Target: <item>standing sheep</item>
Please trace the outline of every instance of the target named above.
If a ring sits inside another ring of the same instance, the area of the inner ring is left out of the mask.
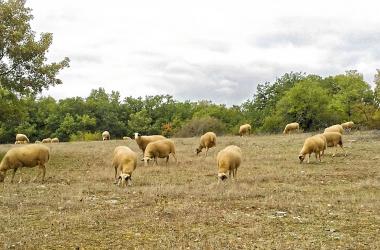
[[[56,137],[52,139],[51,142],[52,143],[59,143],[59,139]]]
[[[216,144],[216,134],[212,132],[208,132],[201,136],[200,140],[200,144],[198,148],[196,149],[196,153],[197,155],[201,152],[203,148],[207,148],[206,149],[205,157],[207,157],[207,155],[209,148],[214,147]]]
[[[160,135],[142,136],[138,133],[135,133],[135,140],[140,149],[143,151],[143,155],[145,152],[145,150],[147,146],[150,142],[153,142],[161,140],[166,139],[165,137]]]
[[[127,136],[125,136],[121,139],[128,141],[129,140],[131,140],[131,138]]]
[[[315,152],[316,159],[320,161],[321,163],[321,155],[323,155],[325,150],[327,146],[326,138],[321,134],[318,134],[313,136],[306,139],[298,157],[301,164],[304,160],[306,155],[308,154],[308,158],[307,163],[309,163],[311,154]]]
[[[15,144],[24,144],[29,143],[29,141],[28,137],[24,134],[16,134],[16,137]]]
[[[178,162],[175,153],[175,146],[173,141],[168,139],[164,139],[164,140],[155,141],[148,144],[145,150],[143,161],[144,161],[144,166],[148,166],[148,162],[153,159],[155,164],[158,165],[157,158],[166,158],[166,165],[168,164],[169,156],[171,153],[174,158],[177,164],[178,164]]]
[[[51,143],[52,138],[51,140],[51,138],[46,138],[42,140],[42,143]]]
[[[288,124],[285,126],[285,130],[284,128],[283,134],[287,134],[288,133],[290,134],[291,131],[299,131],[299,123],[295,122],[293,123]]]
[[[102,137],[103,141],[108,140],[110,140],[110,133],[108,131],[104,131],[102,134]]]
[[[241,137],[245,134],[246,134],[250,135],[251,129],[251,125],[249,124],[243,124],[245,125],[241,125],[239,130],[239,134]]]
[[[342,123],[341,125],[343,128],[345,130],[349,132],[350,132],[354,125],[354,122],[350,121],[348,122]]]
[[[218,153],[217,156],[218,178],[218,182],[223,181],[228,178],[227,175],[227,170],[229,173],[229,177],[231,177],[231,172],[233,177],[236,180],[237,170],[241,163],[242,159],[242,153],[241,149],[237,146],[233,145],[230,145],[225,148]]]
[[[38,174],[34,179],[34,180],[38,178],[42,171],[42,181],[43,183],[46,171],[45,164],[49,161],[50,153],[49,148],[43,145],[37,144],[31,144],[26,146],[11,148],[5,155],[0,164],[0,182],[4,182],[5,175],[7,170],[13,169],[12,177],[10,182],[13,182],[15,174],[18,168],[24,167],[28,167],[33,168],[31,167],[39,166],[40,170],[41,170]]]
[[[115,148],[113,155],[112,166],[114,167],[115,171],[115,183],[117,183],[117,185],[125,186],[130,183],[133,171],[136,169],[137,163],[137,154],[128,147],[124,146],[119,146]],[[117,178],[117,176],[118,171],[119,172],[119,176]]]
[[[324,132],[338,132],[342,134],[344,133],[344,129],[343,129],[342,125],[338,124],[337,125],[333,125],[325,129]]]
[[[327,145],[327,147],[334,147],[336,148],[335,152],[332,156],[334,157],[337,151],[337,145],[339,145],[343,151],[345,156],[347,155],[343,147],[342,134],[338,132],[327,132],[323,133],[323,135],[326,139]]]

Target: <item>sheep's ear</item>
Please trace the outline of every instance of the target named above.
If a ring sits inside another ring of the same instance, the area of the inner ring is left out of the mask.
[[[121,177],[120,175],[118,178],[119,180],[123,178]]]
[[[299,155],[298,159],[299,157],[299,160],[302,160],[303,156],[301,155]]]
[[[225,175],[223,175],[220,177],[223,182],[226,178],[227,180],[227,176]]]

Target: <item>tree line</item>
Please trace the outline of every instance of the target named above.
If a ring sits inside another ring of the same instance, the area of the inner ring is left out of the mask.
[[[87,98],[75,97],[57,100],[51,97],[44,97],[36,98],[35,94],[19,95],[0,87],[0,139],[2,143],[13,142],[16,133],[25,133],[32,141],[49,137],[58,137],[61,141],[90,140],[96,140],[101,139],[101,131],[108,130],[113,138],[121,138],[125,136],[132,136],[135,131],[144,134],[161,134],[169,137],[176,136],[182,137],[197,136],[208,131],[213,131],[220,135],[225,134],[237,134],[239,126],[244,123],[250,123],[255,133],[273,133],[282,131],[286,124],[292,122],[299,122],[301,127],[305,131],[312,131],[322,129],[330,125],[352,120],[360,127],[375,129],[380,128],[379,87],[380,71],[375,75],[376,86],[375,91],[371,89],[370,85],[363,80],[363,76],[356,71],[348,71],[344,74],[326,77],[301,73],[288,73],[278,78],[272,83],[267,82],[258,85],[257,90],[253,97],[242,104],[229,107],[222,104],[216,104],[209,101],[179,101],[168,95],[159,95],[134,98],[128,97],[121,99],[119,92],[115,91],[108,93],[102,88],[92,90]]]

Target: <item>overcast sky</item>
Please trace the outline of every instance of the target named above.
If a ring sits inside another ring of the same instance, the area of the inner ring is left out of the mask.
[[[71,67],[63,70],[59,76],[65,83],[43,92],[58,99],[75,96],[87,97],[91,89],[103,87],[108,91],[119,90],[122,96],[140,96],[162,94],[169,94],[180,100],[211,100],[218,103],[239,104],[252,96],[258,83],[271,82],[286,72],[299,71],[325,76],[339,74],[351,69],[355,69],[364,74],[365,80],[372,84],[376,68],[380,68],[380,1],[291,1],[220,1],[141,0],[137,1],[55,0],[44,1],[38,0],[29,0],[26,5],[33,9],[34,20],[31,25],[36,32],[53,32],[54,40],[48,55],[49,60],[56,61],[68,56],[71,60]]]

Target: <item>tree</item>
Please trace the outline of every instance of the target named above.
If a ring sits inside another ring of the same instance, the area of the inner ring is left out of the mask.
[[[14,93],[24,94],[41,92],[45,88],[63,83],[56,77],[60,70],[69,66],[69,60],[66,56],[62,61],[58,62],[47,63],[46,53],[52,43],[53,37],[51,33],[41,33],[38,41],[35,32],[31,30],[30,22],[33,18],[30,8],[25,7],[25,0],[12,0],[6,1],[0,0],[0,87],[8,90]]]
[[[151,126],[152,120],[147,111],[148,110],[143,109],[143,110],[131,115],[131,118],[128,124],[130,130],[138,133],[147,135],[151,134]]]
[[[380,108],[380,69],[376,69],[377,73],[376,73],[374,78],[375,86],[374,95],[375,93],[375,98],[378,108]]]

